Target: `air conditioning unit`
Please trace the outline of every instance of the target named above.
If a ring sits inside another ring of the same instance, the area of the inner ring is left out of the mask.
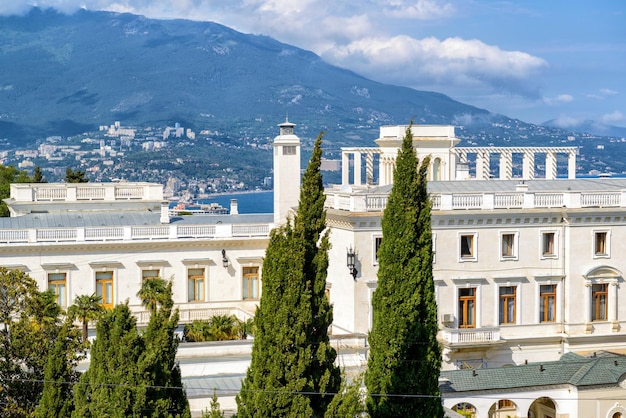
[[[454,318],[453,314],[442,314],[441,317],[441,322],[445,324],[448,324],[454,322]]]

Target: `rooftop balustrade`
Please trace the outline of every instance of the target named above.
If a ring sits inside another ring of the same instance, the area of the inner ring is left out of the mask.
[[[68,228],[40,228],[18,229],[0,229],[0,243],[31,243],[54,242],[88,242],[121,241],[156,240],[205,239],[222,239],[246,237],[268,237],[273,225],[268,223],[260,224],[229,224],[207,225],[170,225],[94,227]]]
[[[572,191],[556,192],[530,192],[526,191],[518,192],[468,193],[431,193],[432,211],[467,210],[516,209],[559,208],[596,208],[626,207],[626,190],[615,191],[576,192]],[[363,191],[346,192],[327,190],[325,208],[357,212],[376,212],[383,211],[386,207],[388,195],[384,194],[370,193]]]

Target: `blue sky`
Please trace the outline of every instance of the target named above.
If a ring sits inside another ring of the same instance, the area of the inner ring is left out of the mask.
[[[328,62],[349,69],[377,81],[444,93],[458,101],[533,123],[557,119],[563,127],[573,127],[584,119],[626,127],[626,2],[621,0],[537,0],[515,1],[467,0],[348,0],[332,2],[328,0],[12,0],[0,2],[0,14],[20,14],[34,5],[44,8],[51,7],[70,14],[81,7],[91,10],[107,10],[139,14],[154,18],[182,18],[217,22],[245,33],[263,34],[319,54]]]

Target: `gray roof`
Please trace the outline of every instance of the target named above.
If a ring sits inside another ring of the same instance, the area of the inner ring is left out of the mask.
[[[572,385],[576,386],[617,385],[622,377],[626,372],[626,356],[608,353],[594,357],[585,357],[570,353],[565,355],[558,361],[547,362],[507,367],[479,369],[474,370],[470,369],[447,371],[442,371],[440,375],[443,381],[439,388],[443,394],[447,393],[527,388],[541,386]]]
[[[71,228],[109,226],[122,226],[160,225],[160,213],[145,211],[96,211],[92,212],[82,211],[78,212],[33,213],[18,217],[0,218],[0,229],[50,228]],[[175,216],[170,219],[170,223],[180,225],[213,225],[219,223],[229,224],[266,223],[273,222],[273,214],[242,214],[238,215],[197,215]]]
[[[240,392],[242,380],[245,378],[245,374],[218,374],[220,375],[183,377],[182,381],[188,398],[209,398],[213,396],[214,391],[219,396],[232,396]]]

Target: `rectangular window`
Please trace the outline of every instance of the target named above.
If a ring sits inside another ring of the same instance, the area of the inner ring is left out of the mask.
[[[149,279],[159,278],[160,276],[160,271],[158,270],[142,270],[142,282]]]
[[[48,289],[54,292],[57,297],[56,301],[59,306],[63,307],[67,307],[66,290],[66,273],[48,273]]]
[[[204,301],[205,287],[205,268],[193,268],[188,270],[188,302],[197,302]]]
[[[556,318],[556,285],[540,285],[540,322],[555,322]]]
[[[374,237],[374,264],[377,264],[378,262],[378,254],[382,241],[382,237]]]
[[[547,232],[542,234],[542,255],[545,257],[552,257],[556,255],[555,248],[555,232]]]
[[[461,259],[475,259],[475,234],[465,234],[460,236],[460,255]]]
[[[296,146],[283,146],[283,155],[296,155]]]
[[[516,286],[504,286],[499,288],[499,320],[500,324],[511,324],[515,323],[516,319]]]
[[[511,233],[506,233],[501,235],[501,254],[503,258],[510,258],[515,257],[515,234]]]
[[[259,273],[258,275],[259,267],[243,267],[243,280],[242,284],[243,290],[243,294],[242,296],[244,300],[249,299],[259,299]]]
[[[592,298],[591,305],[592,309],[591,316],[592,321],[603,321],[607,320],[608,315],[608,306],[607,302],[608,298],[608,284],[592,284]]]
[[[594,247],[594,252],[595,256],[608,256],[608,242],[607,240],[608,236],[608,232],[595,232]]]
[[[458,310],[459,322],[459,328],[476,328],[476,288],[459,288]]]
[[[109,308],[113,308],[113,271],[106,271],[104,272],[96,272],[96,295],[101,297],[101,303],[104,307]]]

